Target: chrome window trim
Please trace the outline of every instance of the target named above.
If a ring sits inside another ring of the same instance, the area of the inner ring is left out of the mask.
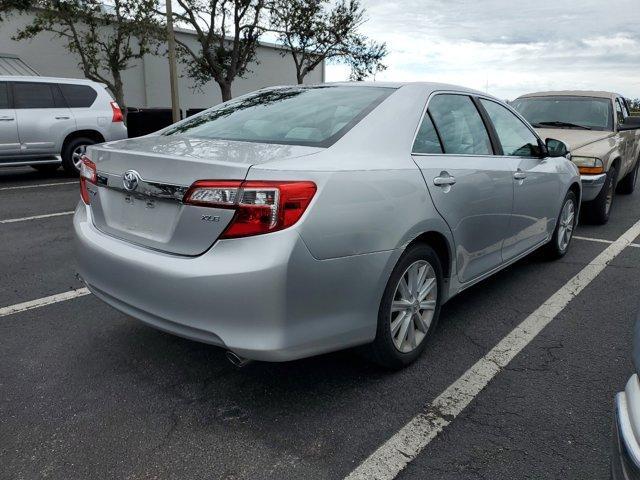
[[[102,172],[97,172],[97,184],[98,186],[116,190],[135,197],[150,197],[179,202],[181,203],[189,186],[155,182],[141,178],[136,189],[132,192],[124,188],[122,175],[118,175]]]

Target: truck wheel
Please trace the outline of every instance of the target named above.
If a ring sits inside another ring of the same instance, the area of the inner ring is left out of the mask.
[[[628,195],[634,192],[637,181],[638,172],[640,164],[640,159],[636,161],[636,164],[632,171],[628,174],[619,182],[617,190],[618,193]]]
[[[78,176],[80,167],[80,159],[83,148],[96,143],[94,140],[84,137],[78,137],[68,142],[64,147],[61,153],[62,159],[62,165],[66,173],[71,176]]]
[[[569,191],[564,200],[551,241],[543,247],[543,252],[546,258],[553,260],[561,258],[567,253],[573,234],[574,229],[577,222],[578,203],[576,195],[573,191]]]
[[[415,361],[420,355],[437,324],[443,292],[443,276],[440,260],[432,248],[424,244],[417,244],[408,248],[396,265],[388,281],[379,309],[376,337],[368,352],[371,359],[386,368],[399,369]]]
[[[607,175],[606,179],[601,191],[593,201],[585,203],[583,206],[583,210],[588,221],[595,224],[605,224],[608,222],[612,205],[615,197],[617,171],[615,167],[611,167]]]

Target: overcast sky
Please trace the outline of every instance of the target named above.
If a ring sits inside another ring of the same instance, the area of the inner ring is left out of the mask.
[[[362,28],[363,32],[373,39],[387,43],[389,54],[385,61],[389,69],[377,75],[376,80],[419,81],[440,81],[462,85],[485,91],[505,99],[512,99],[523,93],[551,89],[599,89],[616,91],[628,97],[640,98],[640,0],[396,0],[362,0],[369,20]],[[348,69],[338,65],[328,65],[326,72],[327,81],[345,80],[348,76]]]

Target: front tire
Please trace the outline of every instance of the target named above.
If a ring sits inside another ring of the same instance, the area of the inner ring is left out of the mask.
[[[572,191],[569,191],[564,200],[551,241],[543,247],[543,251],[546,257],[551,260],[562,258],[567,252],[573,236],[573,232],[577,223],[578,202],[576,194]]]
[[[602,225],[608,222],[612,206],[615,198],[615,194],[617,177],[617,171],[615,167],[611,167],[606,177],[605,183],[598,195],[594,200],[583,205],[583,210],[588,221],[592,223]]]
[[[400,369],[412,363],[420,356],[438,321],[443,291],[443,279],[442,268],[439,258],[432,248],[424,244],[415,244],[407,249],[396,265],[389,279],[379,308],[376,338],[370,347],[373,360],[384,367],[392,369]]]
[[[66,173],[71,176],[78,176],[80,169],[80,159],[83,149],[88,146],[97,143],[93,140],[86,137],[78,137],[68,142],[64,147],[61,153],[62,159],[62,165]]]

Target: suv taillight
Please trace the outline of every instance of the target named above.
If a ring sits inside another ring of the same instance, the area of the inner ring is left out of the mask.
[[[268,233],[288,228],[298,221],[308,206],[316,192],[316,184],[309,181],[216,181],[202,180],[194,183],[185,194],[183,203],[193,205],[235,209],[235,215],[220,238],[232,238],[243,237]]]
[[[85,155],[83,155],[81,160],[80,169],[80,187],[81,197],[83,201],[86,205],[90,205],[90,195],[86,185],[88,181],[93,184],[97,184],[97,174],[96,165]]]
[[[117,102],[111,100],[110,105],[113,111],[112,122],[122,122],[123,120],[123,116],[122,111]]]

